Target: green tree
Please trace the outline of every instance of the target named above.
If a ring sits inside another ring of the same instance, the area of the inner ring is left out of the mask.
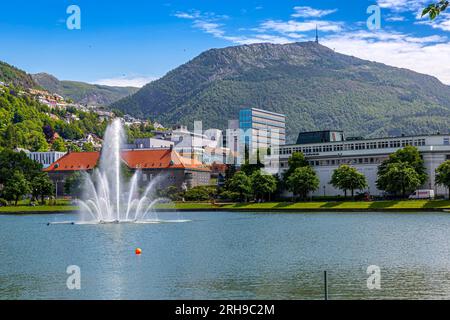
[[[184,198],[189,201],[205,201],[214,199],[217,195],[217,187],[215,186],[199,186],[191,188],[184,193]]]
[[[298,168],[289,176],[287,180],[287,184],[288,190],[292,192],[296,196],[300,196],[301,199],[306,199],[309,192],[316,191],[319,187],[320,182],[315,171],[311,167],[307,166],[308,167],[302,167]]]
[[[399,192],[404,197],[406,197],[407,193],[410,193],[417,189],[421,184],[420,176],[413,167],[406,163],[398,162],[400,163],[392,163],[388,164],[383,173],[378,175],[377,184],[378,189],[397,195]]]
[[[87,142],[83,144],[82,151],[87,152],[92,152],[96,150],[94,150],[94,146],[91,142]]]
[[[308,162],[305,158],[304,154],[300,152],[294,152],[288,160],[288,169],[284,172],[283,177],[284,182],[287,183],[287,181],[291,174],[298,168],[300,168],[309,166]]]
[[[84,178],[82,174],[78,172],[76,172],[67,178],[64,184],[64,193],[72,196],[77,198],[81,197],[83,190]]]
[[[25,152],[15,152],[11,150],[5,149],[0,152],[0,184],[6,184],[16,171],[19,171],[25,175],[26,180],[31,181],[33,177],[41,173],[42,165],[28,158]]]
[[[245,162],[245,163],[241,165],[241,171],[244,172],[247,176],[251,176],[254,172],[259,171],[262,167],[263,169],[264,165],[260,160],[260,150],[258,149],[256,153],[256,163],[254,163],[250,164],[249,159],[246,155]],[[245,145],[247,151],[248,148],[248,147],[249,146]]]
[[[422,12],[422,17],[428,15],[431,21],[432,20],[433,20],[439,15],[447,9],[450,3],[448,0],[441,0],[439,1],[431,4],[424,8]]]
[[[426,168],[425,167],[424,162],[417,148],[412,146],[407,146],[398,150],[394,153],[390,155],[388,159],[386,160],[379,166],[378,173],[379,176],[385,174],[386,171],[389,165],[395,163],[402,163],[406,164],[414,169],[418,175],[419,181],[420,179],[420,184],[424,184],[426,182],[427,178]]]
[[[41,202],[41,204],[45,204],[44,199],[46,196],[50,196],[54,194],[54,185],[52,181],[50,179],[47,173],[42,172],[34,177],[31,182],[31,192],[33,196],[34,200],[40,198]]]
[[[16,206],[21,197],[25,196],[31,192],[30,183],[26,180],[25,176],[22,172],[17,170],[13,173],[11,178],[6,183],[3,190],[4,198],[10,201],[14,201]]]
[[[351,196],[354,197],[354,190],[361,190],[367,187],[367,181],[365,176],[356,169],[347,165],[341,165],[338,169],[334,170],[330,183],[332,185],[336,188],[344,191],[345,197],[347,196],[347,191],[351,189]]]
[[[227,186],[227,190],[231,192],[239,194],[239,197],[240,201],[244,201],[246,202],[248,198],[252,195],[252,185],[251,180],[244,172],[240,171],[236,173],[235,173],[233,177],[229,181]]]
[[[63,139],[59,137],[53,142],[52,147],[52,148],[54,151],[65,152],[67,151],[67,148]]]
[[[270,201],[270,195],[277,190],[277,182],[276,178],[269,174],[265,174],[260,170],[255,172],[250,176],[251,180],[253,192],[257,200],[264,200],[268,196]]]
[[[436,183],[447,188],[450,195],[450,160],[448,160],[444,162],[436,169]]]

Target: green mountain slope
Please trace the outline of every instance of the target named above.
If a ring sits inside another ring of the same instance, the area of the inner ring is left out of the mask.
[[[32,74],[34,81],[42,87],[51,92],[56,93],[66,98],[69,98],[78,103],[96,105],[108,105],[118,100],[136,92],[139,88],[129,87],[115,87],[100,85],[95,85],[81,82],[71,81],[60,81],[55,77],[46,73]]]
[[[203,120],[203,128],[214,127],[225,128],[228,119],[237,119],[239,109],[246,107],[256,107],[286,114],[289,140],[294,141],[299,131],[326,129],[343,129],[350,135],[377,136],[437,132],[447,132],[450,125],[450,87],[443,84],[433,77],[336,53],[328,48],[311,42],[281,45],[273,44],[257,44],[208,50],[192,60],[170,72],[162,78],[147,85],[133,95],[113,103],[112,107],[139,116],[149,116],[166,124],[183,123],[193,126],[193,120]]]
[[[0,62],[0,81],[5,83],[9,85],[11,84],[17,87],[27,88],[25,89],[33,88],[37,86],[30,75],[23,71],[19,69],[4,62]]]

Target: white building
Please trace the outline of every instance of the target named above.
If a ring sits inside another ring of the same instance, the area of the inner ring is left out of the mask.
[[[168,149],[173,147],[174,146],[174,142],[162,139],[150,138],[139,138],[134,140],[134,143],[130,144],[126,144],[124,149]]]
[[[45,168],[46,168],[66,154],[66,152],[62,152],[53,151],[49,152],[27,152],[27,156],[31,159],[42,164],[44,169]]]
[[[429,180],[421,188],[426,189],[434,189],[437,195],[448,195],[446,188],[435,184],[435,170],[443,162],[450,159],[450,135],[437,134],[432,135],[408,136],[385,138],[339,141],[341,142],[327,142],[291,145],[285,145],[273,150],[273,155],[265,158],[266,170],[273,174],[280,174],[288,169],[288,158],[295,152],[302,152],[311,165],[316,171],[320,180],[320,188],[312,195],[317,196],[325,196],[343,195],[342,191],[334,188],[329,183],[334,170],[344,163],[354,167],[366,176],[369,188],[360,192],[368,192],[372,195],[382,195],[382,191],[377,189],[376,185],[378,166],[392,154],[403,147],[409,145],[417,147],[424,161]]]

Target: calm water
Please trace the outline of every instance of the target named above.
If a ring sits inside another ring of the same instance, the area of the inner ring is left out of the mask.
[[[45,225],[50,221],[76,220],[76,215],[0,216],[0,299],[268,299],[321,299],[323,295],[323,270],[329,271],[329,290],[331,299],[378,299],[382,298],[411,299],[450,298],[450,215],[429,213],[413,214],[259,214],[222,212],[218,213],[183,213],[180,217],[194,220],[188,223],[147,225],[126,224],[120,225]],[[366,270],[369,265],[379,265],[382,273],[381,291],[368,291],[366,284]],[[68,290],[66,286],[66,269],[68,265],[78,265],[81,269],[81,290]],[[135,247],[143,248],[143,256],[134,256]],[[175,218],[171,212],[168,218]]]

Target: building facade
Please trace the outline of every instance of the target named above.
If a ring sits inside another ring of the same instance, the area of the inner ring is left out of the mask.
[[[321,143],[286,145],[274,150],[272,155],[265,158],[266,170],[274,174],[282,174],[288,167],[288,159],[295,152],[302,152],[317,173],[320,180],[320,188],[312,195],[317,196],[328,196],[343,195],[342,191],[336,189],[329,183],[334,170],[344,164],[351,165],[366,176],[368,184],[367,189],[360,192],[367,192],[373,195],[383,195],[383,191],[377,189],[376,184],[378,167],[384,160],[388,159],[389,155],[408,145],[417,147],[424,161],[429,180],[420,188],[425,189],[433,189],[437,195],[448,196],[448,189],[435,184],[435,170],[443,162],[450,159],[450,134],[446,135],[437,134],[433,135],[405,136],[386,138],[351,140]]]
[[[241,131],[241,143],[244,148],[248,150],[251,155],[255,154],[257,150],[273,148],[280,146],[285,145],[286,141],[286,116],[282,114],[271,112],[265,110],[254,108],[240,110],[239,117],[239,128]]]
[[[154,179],[159,179],[156,184],[156,188],[163,189],[170,186],[174,186],[180,189],[204,185],[209,185],[211,176],[211,170],[209,166],[204,165],[196,160],[181,157],[176,151],[169,149],[156,149],[152,150],[125,150],[121,152],[122,161],[133,171],[141,171],[141,176],[140,184],[144,186]],[[74,172],[89,172],[93,170],[97,164],[100,158],[100,152],[72,152],[67,154],[43,170],[48,172],[49,176],[56,185],[56,191],[58,196],[65,196],[64,189],[65,182]]]
[[[30,159],[40,163],[45,168],[49,167],[50,165],[62,157],[66,154],[66,152],[62,152],[53,151],[49,152],[27,152],[27,155]]]

